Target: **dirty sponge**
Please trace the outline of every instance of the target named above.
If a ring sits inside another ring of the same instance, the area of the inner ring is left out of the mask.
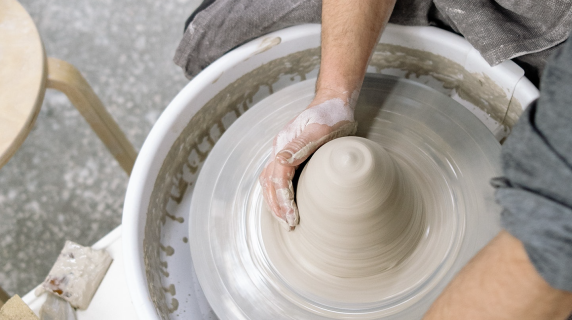
[[[65,245],[50,272],[42,284],[42,288],[58,296],[67,301],[74,307],[80,309],[86,309],[100,284],[112,261],[110,256],[105,250],[95,250],[89,247],[84,247],[75,243],[70,241],[66,241]]]

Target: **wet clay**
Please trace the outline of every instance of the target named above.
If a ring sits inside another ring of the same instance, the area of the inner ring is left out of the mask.
[[[348,278],[371,276],[392,268],[398,264],[412,252],[419,240],[423,227],[423,205],[420,192],[412,181],[401,170],[400,163],[378,144],[361,137],[345,137],[331,141],[317,151],[302,172],[298,185],[298,205],[303,221],[286,244],[290,252],[295,252],[300,264],[311,265],[333,276]]]
[[[429,279],[448,254],[456,223],[454,206],[451,202],[452,191],[442,177],[443,173],[419,147],[419,141],[404,141],[397,127],[416,126],[412,123],[400,123],[402,119],[394,119],[399,124],[374,121],[365,137],[346,137],[331,141],[318,150],[303,169],[297,187],[297,201],[301,221],[293,232],[286,231],[277,224],[268,212],[261,217],[262,235],[267,256],[283,280],[302,295],[331,303],[378,303],[392,300]],[[425,137],[435,141],[439,139],[427,130]]]

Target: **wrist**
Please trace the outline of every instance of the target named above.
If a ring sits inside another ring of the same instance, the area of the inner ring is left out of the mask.
[[[345,99],[349,98],[351,89],[350,88],[340,87],[325,87],[321,86],[323,87],[317,87],[316,90],[316,98],[336,98]]]
[[[321,103],[331,99],[341,99],[346,104],[353,109],[357,101],[357,97],[359,94],[359,90],[356,88],[346,88],[338,87],[340,88],[322,87],[317,87],[315,96],[312,103],[311,103],[310,107]]]

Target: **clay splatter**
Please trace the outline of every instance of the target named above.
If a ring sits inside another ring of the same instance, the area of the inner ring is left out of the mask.
[[[161,244],[160,245],[160,249],[165,252],[167,256],[172,256],[174,254],[175,250],[170,246],[166,246],[166,247]]]

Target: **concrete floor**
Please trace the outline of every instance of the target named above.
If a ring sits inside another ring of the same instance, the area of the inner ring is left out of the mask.
[[[91,245],[121,223],[122,206],[128,178],[84,120],[63,94],[48,89],[36,125],[23,145],[7,165],[0,169],[0,285],[10,294],[25,294],[45,278],[67,238],[84,245]],[[88,1],[66,0],[20,0],[34,20],[43,39],[47,55],[71,62],[80,70],[138,151],[153,124],[170,101],[187,82],[181,70],[172,63],[172,58],[181,37],[185,20],[201,0],[110,0]]]

